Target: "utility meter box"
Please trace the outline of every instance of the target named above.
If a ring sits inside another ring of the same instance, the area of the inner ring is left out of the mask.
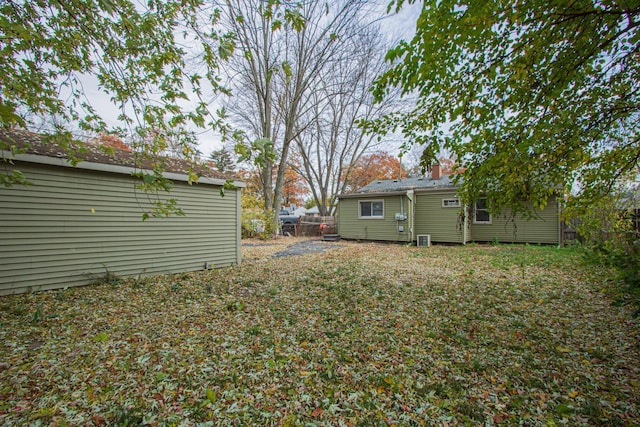
[[[407,219],[407,214],[405,213],[395,213],[395,220],[398,221],[403,221]]]

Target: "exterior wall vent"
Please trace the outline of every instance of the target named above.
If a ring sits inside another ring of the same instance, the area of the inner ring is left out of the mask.
[[[426,234],[428,235],[417,235],[417,246],[420,247],[430,247],[431,245],[431,235]]]

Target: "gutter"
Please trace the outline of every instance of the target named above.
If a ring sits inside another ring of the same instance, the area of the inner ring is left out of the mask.
[[[365,198],[378,197],[404,195],[408,192],[405,191],[392,191],[388,192],[378,192],[356,193],[352,193],[339,195],[337,199],[356,198]]]

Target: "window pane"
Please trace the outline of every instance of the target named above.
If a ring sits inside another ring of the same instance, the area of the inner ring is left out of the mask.
[[[485,210],[476,210],[475,217],[475,221],[478,222],[490,222],[490,214]]]
[[[486,198],[481,198],[483,199],[478,199],[476,202],[476,209],[479,210],[485,210],[486,208]]]
[[[372,202],[372,216],[383,216],[383,202]]]
[[[360,216],[364,217],[367,216],[371,216],[371,202],[360,202]]]

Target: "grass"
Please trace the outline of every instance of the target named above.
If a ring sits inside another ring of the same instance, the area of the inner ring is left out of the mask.
[[[226,269],[143,279],[120,280],[112,284],[0,298],[0,425],[220,425],[345,426],[480,425],[640,425],[640,375],[639,322],[630,315],[631,308],[612,305],[606,278],[580,265],[578,254],[566,249],[519,246],[485,246],[414,248],[391,245],[349,243],[328,252],[274,260],[268,255],[283,248],[284,239],[267,246],[244,247],[245,265]]]

